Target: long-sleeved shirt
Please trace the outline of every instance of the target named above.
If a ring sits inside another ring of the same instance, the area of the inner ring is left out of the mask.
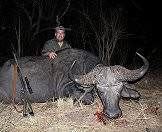
[[[42,55],[46,55],[50,52],[56,52],[60,50],[66,49],[67,48],[71,48],[71,47],[65,40],[63,43],[61,47],[60,46],[56,40],[55,39],[51,39],[51,40],[46,41],[43,48],[42,53]]]

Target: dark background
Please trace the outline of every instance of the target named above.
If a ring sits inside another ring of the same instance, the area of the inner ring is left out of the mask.
[[[111,64],[116,64],[129,65],[132,61],[134,57],[136,51],[138,50],[144,55],[148,58],[150,63],[153,68],[160,67],[162,66],[161,59],[161,51],[160,44],[161,46],[160,37],[161,33],[160,26],[161,24],[159,20],[161,16],[160,11],[160,4],[155,1],[148,1],[126,0],[123,1],[119,0],[78,0],[70,0],[72,1],[64,0],[1,0],[0,3],[0,62],[2,63],[8,59],[13,58],[12,53],[12,46],[18,53],[18,41],[17,37],[19,37],[21,46],[20,51],[20,56],[29,56],[40,55],[43,46],[46,41],[53,38],[54,32],[53,28],[58,24],[56,21],[56,16],[60,16],[59,20],[64,27],[72,29],[66,32],[66,40],[70,43],[73,48],[78,48],[86,50],[91,52],[99,56],[99,50],[98,52],[97,42],[94,33],[93,27],[95,27],[96,31],[100,34],[100,30],[104,27],[102,22],[100,23],[100,17],[101,13],[106,19],[110,18],[110,12],[116,12],[121,16],[123,21],[121,23],[125,30],[124,31],[127,35],[127,37],[121,39],[122,41],[117,41],[118,48],[115,48],[113,55],[111,59]],[[125,61],[120,62],[122,54],[125,56]],[[90,24],[91,19],[93,26]],[[20,30],[20,37],[18,35]],[[128,54],[124,54],[125,52]]]

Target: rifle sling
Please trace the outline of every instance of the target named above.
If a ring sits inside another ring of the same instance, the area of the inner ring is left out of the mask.
[[[12,102],[13,106],[18,113],[22,113],[23,110],[18,110],[15,103],[16,93],[16,85],[18,74],[17,69],[17,65],[15,64],[13,64],[13,70],[12,83]]]

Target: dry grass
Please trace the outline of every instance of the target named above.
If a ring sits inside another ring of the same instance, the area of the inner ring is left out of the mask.
[[[149,78],[147,76],[137,84],[138,90],[142,96],[139,101],[135,101],[129,100],[130,101],[122,100],[121,99],[120,104],[123,114],[121,118],[114,120],[107,120],[105,125],[101,122],[99,122],[94,114],[95,114],[99,106],[101,109],[101,103],[97,97],[95,101],[91,106],[86,106],[81,104],[73,105],[73,102],[71,98],[65,100],[61,99],[56,102],[36,103],[32,104],[35,115],[34,117],[29,116],[24,118],[21,113],[17,113],[14,109],[12,105],[7,105],[0,103],[0,132],[162,132],[162,98],[161,81],[157,81],[156,86],[154,80],[156,79]],[[154,84],[157,89],[151,89]],[[20,110],[22,106],[18,106]],[[151,81],[153,81],[151,85]]]
[[[33,131],[38,132],[46,131],[44,132],[70,132],[72,131],[77,132],[81,132],[96,131],[94,132],[103,131],[101,132],[108,131],[118,131],[122,132],[131,131],[146,131],[146,129],[151,129],[151,130],[159,128],[159,132],[161,123],[159,117],[161,116],[160,109],[158,104],[150,105],[147,102],[147,100],[142,100],[138,102],[128,101],[121,101],[120,104],[123,111],[123,117],[116,120],[109,120],[105,126],[100,122],[98,122],[96,117],[94,114],[98,108],[96,103],[100,103],[97,98],[96,101],[93,105],[89,106],[79,105],[81,106],[74,106],[71,99],[66,101],[60,100],[57,102],[50,102],[38,104],[33,104],[33,108],[35,113],[34,117],[29,116],[25,118],[20,114],[15,111],[11,105],[7,105],[1,104],[1,108],[0,118],[1,116],[0,125],[0,131],[5,132],[3,131],[22,132],[29,132]]]

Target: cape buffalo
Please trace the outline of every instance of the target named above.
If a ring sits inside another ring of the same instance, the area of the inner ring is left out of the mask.
[[[99,60],[96,56],[90,53],[83,50],[75,49],[66,49],[58,53],[58,57],[53,60],[49,60],[48,58],[43,56],[31,57],[24,57],[18,58],[18,63],[21,69],[23,76],[28,76],[29,81],[34,93],[30,94],[30,100],[33,102],[44,102],[53,98],[56,99],[61,97],[67,97],[71,96],[75,98],[79,98],[84,93],[84,89],[78,88],[74,82],[76,82],[82,85],[96,85],[97,91],[100,97],[103,104],[104,113],[110,118],[116,118],[121,115],[121,111],[119,105],[119,100],[121,96],[123,97],[134,98],[136,99],[140,97],[140,95],[137,91],[133,90],[131,86],[127,81],[131,81],[133,77],[136,79],[144,75],[148,68],[148,62],[143,56],[139,55],[143,60],[145,64],[143,67],[137,70],[128,70],[123,67],[119,66],[115,66],[107,67],[102,65]],[[11,103],[13,96],[12,98],[13,91],[12,87],[14,60],[8,60],[2,67],[0,70],[0,101],[7,103]],[[16,95],[15,102],[21,102],[21,98],[20,94],[22,88],[20,80],[18,77],[16,85]],[[94,91],[91,91],[86,94],[82,100],[83,104],[91,104],[94,100],[93,95]],[[71,80],[72,77],[68,78],[73,74],[74,76],[73,82]],[[88,74],[81,75],[86,72]],[[72,68],[72,64],[75,63]],[[129,76],[126,75],[129,74]]]
[[[47,57],[43,56],[28,57],[24,57],[18,58],[18,63],[24,78],[26,75],[28,79],[33,92],[34,93],[30,94],[30,98],[31,102],[44,102],[51,99],[55,99],[64,97],[68,97],[72,95],[77,98],[82,95],[84,91],[82,89],[78,89],[75,85],[68,77],[68,73],[73,62],[76,61],[76,64],[73,70],[75,74],[79,74],[81,73],[90,71],[93,67],[99,63],[99,59],[95,56],[88,52],[82,50],[74,49],[68,49],[58,52],[58,57],[53,60],[51,60]],[[2,101],[5,103],[11,103],[13,96],[12,98],[13,93],[13,89],[12,87],[14,63],[15,63],[13,59],[11,59],[4,63],[0,70],[0,101]],[[17,79],[16,88],[16,96],[15,101],[16,103],[21,102],[21,97],[20,92],[21,94],[22,86],[20,80],[20,78]],[[83,99],[83,103],[88,104],[92,103],[94,99],[93,100],[93,96],[90,91],[90,93],[87,93]]]
[[[123,97],[137,99],[140,97],[140,94],[136,91],[132,89],[134,86],[134,85],[129,83],[130,81],[134,81],[143,77],[146,72],[147,72],[149,65],[149,63],[146,58],[145,58],[141,55],[138,53],[136,54],[143,60],[144,64],[141,68],[135,70],[131,70],[127,69],[124,67],[119,65],[111,66],[105,66],[101,64],[99,64],[92,69],[91,71],[86,74],[82,75],[72,75],[70,72],[70,78],[76,82],[84,86],[89,85],[95,85],[98,91],[98,93],[100,97],[103,104],[103,106],[104,114],[109,118],[117,118],[121,116],[122,114],[121,110],[119,106],[119,101],[121,97]]]

